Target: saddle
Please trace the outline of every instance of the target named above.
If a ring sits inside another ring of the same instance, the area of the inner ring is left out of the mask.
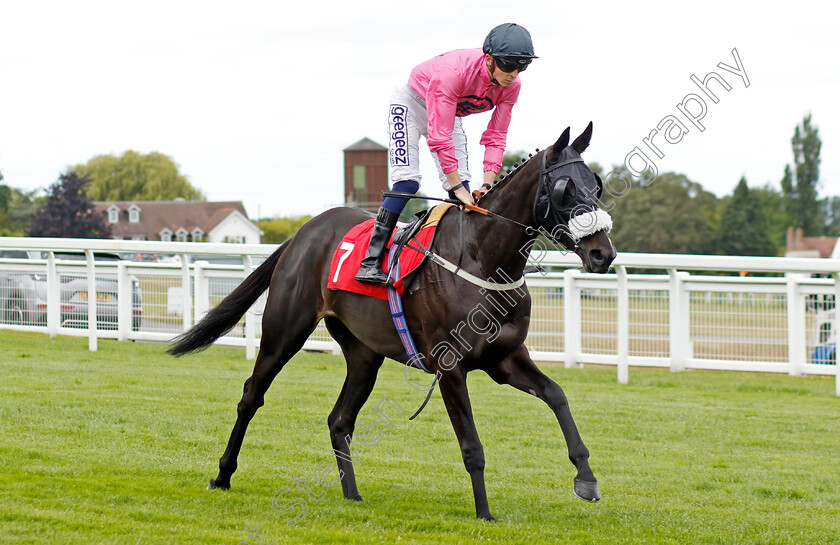
[[[454,205],[448,203],[444,203],[419,213],[411,223],[399,225],[387,247],[396,249],[400,273],[399,277],[392,276],[390,283],[401,296],[410,286],[417,290],[420,286],[412,286],[417,274],[425,263],[427,256],[418,249],[431,247],[438,223],[445,213]],[[370,219],[355,226],[344,236],[332,258],[327,288],[351,292],[388,300],[387,286],[360,283],[353,278],[366,252],[375,220]],[[383,261],[383,270],[389,273],[388,264],[395,261],[393,256]]]

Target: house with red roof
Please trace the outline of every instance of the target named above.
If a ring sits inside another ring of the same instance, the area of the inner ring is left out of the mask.
[[[190,201],[178,199],[172,201],[116,201],[94,202],[95,208],[104,215],[111,228],[112,238],[126,240],[225,242],[259,244],[262,232],[259,227],[249,220],[243,204],[239,201],[222,202]]]
[[[840,259],[840,244],[837,237],[828,237],[824,236],[816,237],[804,237],[802,228],[797,228],[789,227],[787,231],[787,236],[785,257],[808,257]]]

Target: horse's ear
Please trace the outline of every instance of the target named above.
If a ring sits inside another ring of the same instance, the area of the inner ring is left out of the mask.
[[[570,135],[570,127],[567,127],[558,139],[553,146],[552,151],[552,155],[549,162],[555,162],[559,158],[561,151],[567,147],[569,143]]]
[[[572,144],[572,148],[580,154],[587,148],[590,142],[592,134],[592,130],[593,126],[591,120],[590,122],[584,131],[575,140]]]

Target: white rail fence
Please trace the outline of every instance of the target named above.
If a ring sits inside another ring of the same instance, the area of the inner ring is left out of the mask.
[[[628,366],[668,367],[673,371],[705,369],[836,375],[836,393],[840,396],[840,375],[835,361],[840,317],[833,304],[840,299],[840,260],[619,253],[611,275],[583,274],[577,256],[558,252],[534,252],[530,259],[550,271],[528,275],[527,282],[532,298],[532,318],[527,344],[535,360],[561,362],[572,368],[587,363],[616,365],[619,383],[629,382]],[[18,329],[89,337],[89,348],[96,351],[98,338],[165,342],[187,329],[241,282],[253,268],[277,248],[272,245],[257,245],[0,237],[0,262],[0,329]],[[254,358],[260,334],[258,325],[264,304],[264,295],[246,314],[241,323],[217,344],[244,347],[246,358]],[[321,323],[303,348],[340,352]],[[97,258],[102,251],[133,255],[134,260],[104,261]],[[69,260],[65,252],[81,253],[82,260]],[[656,275],[633,271],[663,271]],[[154,261],[138,260],[138,253]],[[745,270],[752,276],[736,275]],[[24,260],[20,252],[30,252]]]

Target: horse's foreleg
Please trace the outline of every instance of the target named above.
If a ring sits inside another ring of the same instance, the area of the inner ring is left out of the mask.
[[[485,520],[494,521],[494,517],[490,513],[485,486],[484,473],[485,461],[484,452],[475,425],[466,384],[466,374],[457,367],[442,374],[440,380],[441,393],[460,446],[465,467],[470,476],[473,490],[477,517]]]
[[[496,367],[487,371],[497,383],[508,384],[518,389],[536,396],[546,402],[554,412],[563,432],[568,449],[570,459],[577,469],[577,475],[574,481],[574,492],[581,499],[594,502],[600,499],[599,487],[589,464],[589,453],[580,436],[568,405],[567,399],[561,387],[539,370],[530,357],[526,348],[523,344]]]

